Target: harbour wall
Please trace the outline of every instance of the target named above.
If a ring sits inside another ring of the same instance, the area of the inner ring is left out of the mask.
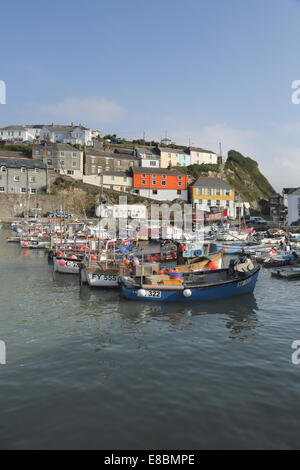
[[[3,219],[9,219],[17,217],[21,217],[27,214],[29,210],[34,211],[38,208],[38,214],[44,215],[48,212],[57,210],[61,208],[62,202],[62,197],[58,195],[38,195],[31,194],[29,198],[27,195],[17,194],[0,194],[0,218],[3,222]],[[67,199],[65,199],[65,210],[68,211],[70,210]]]

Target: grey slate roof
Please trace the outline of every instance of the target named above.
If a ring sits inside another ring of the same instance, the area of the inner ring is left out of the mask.
[[[161,146],[163,147],[159,147],[159,150],[164,152],[175,153],[183,154],[184,152],[184,150],[182,149],[171,148],[165,147]]]
[[[294,191],[289,193],[289,194],[296,195],[300,195],[300,188],[299,188]]]
[[[47,167],[45,163],[44,163],[40,160],[30,158],[22,157],[18,157],[16,158],[12,157],[8,157],[6,158],[1,156],[0,159],[0,168],[1,166],[5,166],[8,168],[19,168],[24,167],[30,169],[40,168],[41,169],[46,169]]]
[[[26,130],[23,126],[19,125],[11,125],[3,127],[2,128],[1,126],[0,131],[7,130],[18,130],[16,131]]]
[[[44,125],[43,128],[45,128],[55,132],[56,131],[65,131],[70,132],[76,128],[80,128],[82,130],[89,130],[89,129],[81,125],[59,125],[53,124],[55,125],[49,124],[51,125]]]
[[[220,189],[232,189],[232,188],[229,184],[218,178],[212,177],[200,177],[190,186],[195,187],[215,188]]]
[[[104,175],[121,176],[128,177],[132,177],[132,175],[130,171],[118,171],[108,170],[101,173]]]
[[[46,150],[65,151],[79,152],[83,150],[78,150],[78,149],[69,144],[63,143],[52,143],[50,142],[45,145],[41,144],[37,144],[33,146],[33,150]]]
[[[194,151],[202,153],[216,154],[215,152],[211,150],[207,150],[202,148],[192,147],[191,148],[190,146],[189,151]]]
[[[118,153],[111,152],[100,150],[87,149],[86,152],[86,154],[91,156],[100,157],[119,159],[123,159],[133,161],[137,161],[138,159],[134,155],[130,155],[126,154]]]

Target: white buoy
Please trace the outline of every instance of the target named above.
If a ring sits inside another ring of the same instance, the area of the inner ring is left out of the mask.
[[[190,289],[186,289],[183,291],[183,295],[186,297],[190,297],[192,294],[191,290]]]
[[[137,296],[141,297],[145,297],[146,293],[145,289],[139,289],[137,293]]]

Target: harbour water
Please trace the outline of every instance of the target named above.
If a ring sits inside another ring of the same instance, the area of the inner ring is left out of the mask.
[[[201,304],[156,304],[121,300],[116,291],[92,291],[87,287],[80,288],[77,276],[54,275],[44,251],[20,249],[18,245],[6,243],[5,238],[10,232],[2,230],[0,234],[0,339],[6,342],[6,365],[0,365],[0,449],[247,449],[300,448],[300,367],[292,363],[292,342],[300,338],[300,281],[289,282],[271,278],[269,270],[261,270],[254,294],[224,301]]]

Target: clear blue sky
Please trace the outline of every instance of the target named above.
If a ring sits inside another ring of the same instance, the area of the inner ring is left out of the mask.
[[[221,140],[224,151],[233,148],[258,160],[261,168],[278,190],[285,186],[300,186],[300,106],[291,103],[291,82],[300,78],[300,2],[296,0],[152,0],[148,2],[141,0],[85,0],[41,2],[31,0],[8,2],[1,6],[1,56],[0,79],[7,83],[7,104],[0,106],[0,126],[15,123],[65,123],[71,121],[129,138],[141,137],[144,130],[148,139],[158,139],[167,131],[169,136],[178,143],[187,145],[189,140],[194,144],[217,151]]]

